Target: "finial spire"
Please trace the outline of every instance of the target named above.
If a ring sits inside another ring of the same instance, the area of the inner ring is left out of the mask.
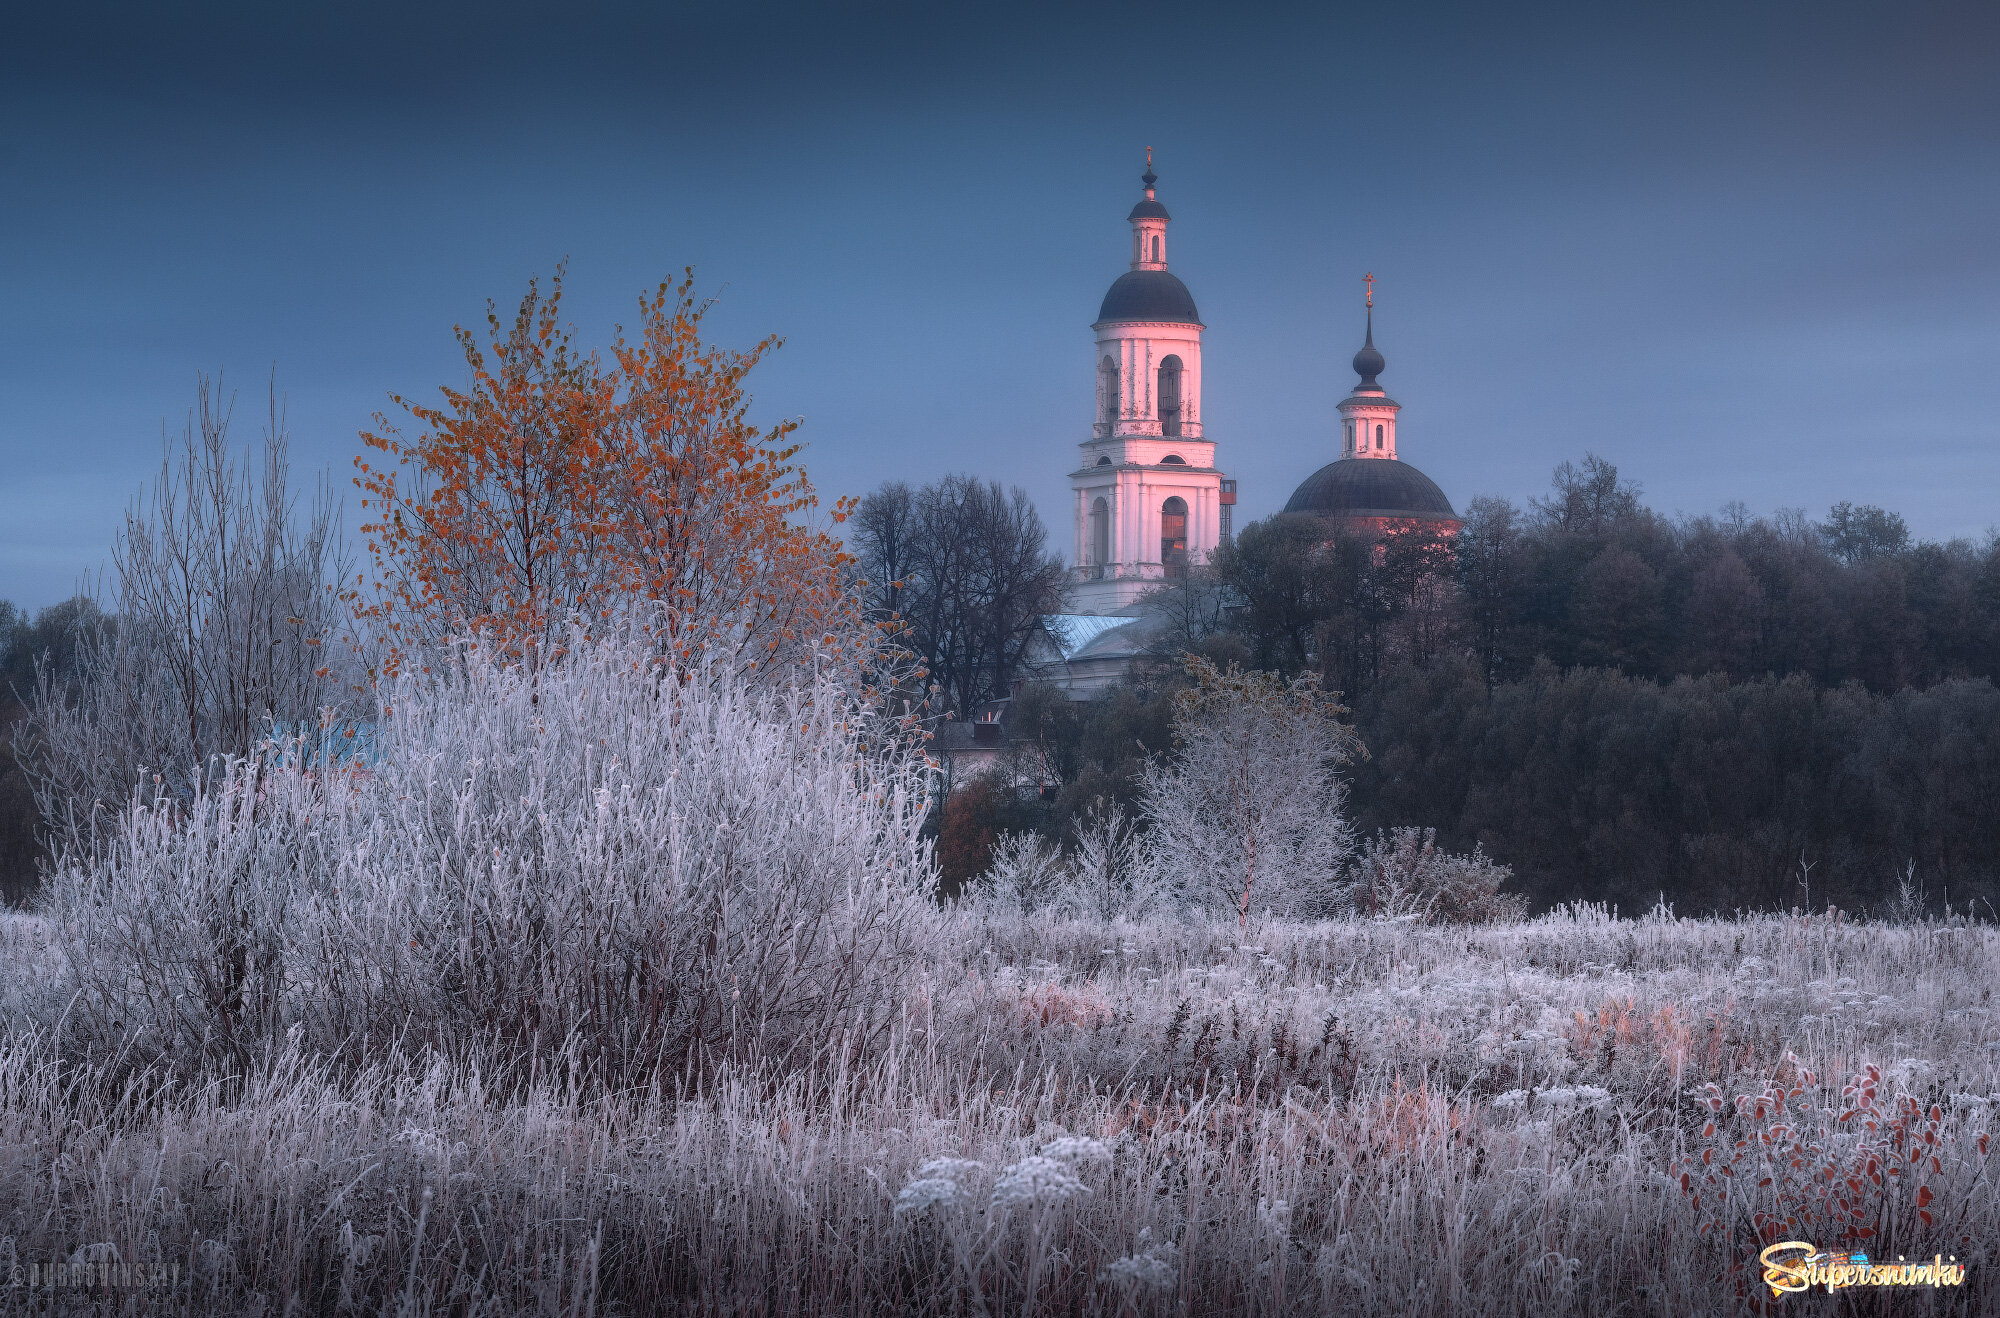
[[[1146,169],[1142,177],[1142,181],[1147,199],[1153,199],[1155,194],[1155,188],[1157,177],[1153,170],[1153,148],[1146,146]]]
[[[1385,361],[1373,343],[1372,328],[1373,285],[1376,279],[1371,272],[1363,277],[1367,287],[1366,304],[1366,330],[1364,346],[1353,358],[1353,369],[1362,379],[1356,389],[1369,390],[1380,390],[1376,377],[1385,367]]]

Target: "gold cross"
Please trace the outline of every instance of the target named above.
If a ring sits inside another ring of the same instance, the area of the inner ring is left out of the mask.
[[[1367,287],[1367,307],[1372,308],[1373,284],[1375,281],[1375,276],[1370,272],[1364,276]]]
[[[1149,171],[1152,166],[1152,157],[1153,149],[1149,145],[1146,149],[1146,166]]]

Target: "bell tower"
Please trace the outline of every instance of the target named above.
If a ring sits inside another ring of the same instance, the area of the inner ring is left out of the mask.
[[[1094,324],[1093,374],[1097,391],[1091,437],[1081,443],[1081,466],[1072,473],[1076,524],[1073,597],[1080,612],[1102,614],[1129,613],[1144,591],[1206,559],[1218,545],[1235,490],[1225,491],[1202,420],[1201,322],[1189,290],[1167,267],[1167,232],[1171,217],[1158,198],[1149,147],[1142,196],[1127,217],[1132,230],[1130,268],[1110,286]]]

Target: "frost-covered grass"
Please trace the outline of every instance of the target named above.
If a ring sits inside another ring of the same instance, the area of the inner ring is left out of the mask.
[[[790,1078],[732,1070],[693,1093],[594,1090],[557,1065],[508,1090],[484,1080],[474,1056],[390,1057],[362,1068],[281,1052],[239,1085],[185,1078],[148,1092],[104,1092],[21,1029],[49,965],[43,924],[17,915],[0,924],[0,992],[16,1031],[0,1048],[0,1239],[27,1260],[109,1243],[125,1261],[181,1265],[172,1311],[966,1313],[1731,1313],[1755,1295],[1756,1212],[1794,1218],[1782,1237],[1970,1263],[1962,1291],[1895,1298],[1897,1311],[1987,1313],[1996,1305],[2000,1196],[1985,1138],[2000,1100],[2000,931],[1986,925],[1858,925],[1830,917],[1615,921],[1589,910],[1472,929],[1382,922],[1078,921],[953,910],[916,953],[892,1038],[871,1054]],[[1736,1140],[1786,1151],[1787,1167],[1752,1167]]]
[[[756,682],[658,669],[643,650],[582,647],[532,677],[473,655],[399,687],[366,772],[275,752],[183,797],[137,803],[50,875],[38,916],[0,916],[0,1278],[34,1280],[51,1261],[136,1268],[166,1284],[118,1302],[166,1313],[1324,1314],[1674,1314],[1747,1311],[1766,1239],[1966,1262],[1965,1289],[1897,1302],[1962,1313],[1993,1310],[2000,1202],[1989,1151],[2000,1056],[1993,1001],[2000,930],[1962,923],[1857,926],[1835,916],[1619,921],[1585,908],[1527,922],[1424,924],[1446,908],[1502,917],[1483,858],[1427,860],[1414,837],[1379,848],[1376,916],[1309,924],[1253,914],[1237,894],[1284,894],[1288,876],[1230,867],[1232,899],[1202,910],[1145,878],[1143,859],[1199,867],[1108,822],[1063,881],[1090,898],[1033,911],[1052,858],[969,903],[940,910],[921,819],[930,772],[903,724],[837,670]]]

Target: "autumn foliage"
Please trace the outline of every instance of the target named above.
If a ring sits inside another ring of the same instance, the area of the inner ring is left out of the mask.
[[[747,421],[746,375],[779,340],[769,337],[745,353],[707,345],[699,333],[709,302],[694,297],[692,272],[640,298],[637,333],[620,328],[608,357],[580,348],[560,317],[562,271],[544,296],[534,280],[510,325],[489,305],[486,341],[463,327],[456,328],[472,381],[464,391],[445,387],[438,407],[391,395],[411,421],[407,431],[380,414],[364,443],[388,460],[357,458],[367,544],[377,570],[373,591],[353,598],[382,648],[384,673],[452,637],[484,631],[532,667],[558,651],[573,619],[592,629],[620,621],[646,628],[663,651],[683,660],[701,652],[752,669],[795,647],[850,633],[838,543],[824,530],[795,520],[818,507],[812,486],[795,463],[794,420],[761,431]],[[830,511],[836,523],[848,514],[844,500]]]

